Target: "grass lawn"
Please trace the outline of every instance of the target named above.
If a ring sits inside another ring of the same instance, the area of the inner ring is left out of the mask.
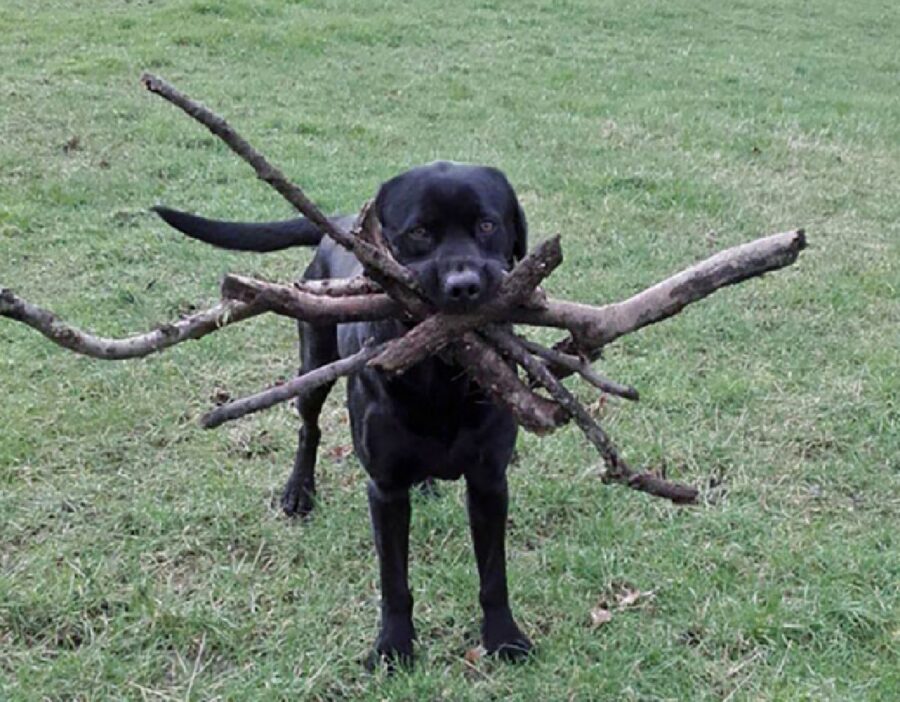
[[[540,649],[521,667],[463,657],[478,639],[477,581],[460,484],[444,484],[440,499],[415,501],[411,542],[419,661],[410,673],[369,675],[360,664],[376,634],[378,591],[361,468],[352,457],[342,392],[328,401],[320,466],[321,507],[308,525],[289,523],[272,504],[292,462],[298,420],[287,406],[205,433],[195,421],[221,389],[240,396],[294,372],[298,350],[292,323],[263,317],[148,359],[112,364],[74,356],[18,323],[0,322],[0,699],[742,700],[897,700],[900,696],[900,11],[890,0],[616,2],[612,0],[429,2],[184,0],[166,2],[2,0],[0,21],[0,283],[84,327],[110,336],[139,331],[217,298],[217,280],[226,270],[289,280],[309,261],[309,250],[266,257],[223,253],[173,234],[145,209],[157,201],[223,218],[286,218],[291,210],[213,137],[137,83],[141,70],[152,70],[221,111],[328,211],[354,211],[389,175],[438,157],[502,167],[518,190],[536,239],[561,231],[567,260],[548,285],[553,294],[597,303],[621,298],[720,248],[797,226],[806,227],[811,245],[795,267],[717,294],[674,319],[614,343],[601,368],[642,391],[639,406],[610,401],[602,412],[606,426],[634,465],[666,465],[674,478],[714,487],[705,506],[685,510],[596,480],[597,456],[573,427],[544,439],[522,434],[511,475],[510,580],[515,612]],[[605,602],[612,620],[592,627],[590,612]]]

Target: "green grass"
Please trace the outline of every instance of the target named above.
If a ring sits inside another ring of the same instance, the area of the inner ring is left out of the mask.
[[[320,469],[322,507],[308,526],[289,523],[271,506],[292,461],[297,419],[286,407],[206,433],[195,422],[219,387],[241,395],[295,370],[296,338],[287,320],[259,319],[149,359],[115,364],[74,357],[23,326],[0,320],[0,699],[294,699],[525,700],[654,699],[892,700],[900,697],[900,145],[900,10],[889,0],[798,2],[555,2],[174,1],[162,3],[5,0],[0,9],[0,283],[86,327],[109,335],[141,330],[215,298],[218,276],[232,270],[289,280],[309,260],[307,250],[266,257],[222,253],[175,236],[145,210],[156,202],[247,220],[288,216],[289,208],[216,140],[136,83],[140,70],[154,70],[223,113],[329,211],[353,211],[387,176],[437,157],[502,167],[520,192],[535,237],[562,231],[567,260],[548,286],[558,295],[597,303],[620,298],[719,248],[796,226],[807,226],[810,246],[795,267],[725,292],[610,347],[603,368],[642,390],[641,405],[609,404],[604,422],[634,464],[668,464],[670,474],[699,485],[722,480],[705,506],[684,510],[596,481],[597,457],[573,428],[543,439],[523,435],[511,477],[510,579],[516,613],[540,648],[534,661],[514,668],[483,659],[470,669],[462,656],[478,637],[477,586],[460,485],[447,484],[439,500],[415,502],[411,553],[419,663],[409,675],[368,675],[359,663],[375,635],[378,595],[361,468],[341,452],[350,442],[340,392],[329,401]],[[654,593],[592,629],[590,610],[629,587]]]

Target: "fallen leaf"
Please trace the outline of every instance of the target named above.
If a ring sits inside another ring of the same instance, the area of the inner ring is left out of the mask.
[[[469,649],[464,653],[464,658],[466,662],[472,665],[476,664],[486,653],[486,649],[481,645]]]
[[[608,395],[601,393],[598,398],[587,406],[588,411],[591,416],[595,418],[601,418],[605,411],[607,404],[607,396]]]
[[[65,153],[70,153],[78,150],[81,148],[81,144],[79,136],[75,135],[67,140],[63,145],[62,148]]]
[[[232,397],[230,393],[226,390],[222,388],[215,388],[212,394],[210,399],[217,405],[221,405],[226,403],[230,401]]]
[[[348,445],[336,445],[328,453],[331,459],[335,461],[342,461],[352,452],[352,448]]]
[[[598,627],[611,621],[612,617],[612,614],[609,610],[602,606],[597,606],[591,610],[590,614],[592,627]]]
[[[641,599],[649,598],[653,596],[653,591],[643,591],[632,589],[626,589],[623,593],[618,596],[617,603],[619,608],[624,609],[634,605]]]

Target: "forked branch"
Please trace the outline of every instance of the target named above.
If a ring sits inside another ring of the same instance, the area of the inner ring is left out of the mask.
[[[565,411],[571,416],[587,438],[596,448],[606,464],[606,470],[602,477],[607,481],[621,483],[632,489],[663,497],[679,504],[688,504],[696,502],[699,492],[693,487],[668,481],[651,473],[633,471],[621,456],[605,432],[576,398],[547,368],[530,354],[515,336],[506,331],[493,327],[482,332],[542,384]]]

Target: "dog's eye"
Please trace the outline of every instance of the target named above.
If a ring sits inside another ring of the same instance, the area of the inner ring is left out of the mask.
[[[430,238],[430,234],[426,228],[422,226],[419,226],[407,232],[407,236],[413,240],[421,242],[426,241]]]
[[[493,233],[496,227],[493,221],[489,220],[481,220],[478,225],[479,231],[484,234],[489,234]]]

